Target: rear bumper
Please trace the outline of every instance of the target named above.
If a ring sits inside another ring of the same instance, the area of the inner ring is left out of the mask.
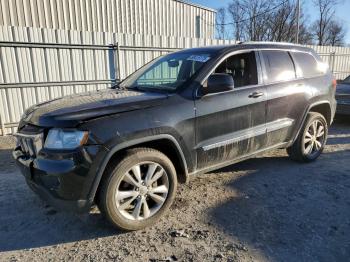
[[[82,213],[89,211],[94,199],[89,199],[88,194],[92,186],[91,182],[93,176],[97,173],[94,169],[93,160],[101,146],[91,146],[86,148],[82,148],[74,152],[63,154],[61,153],[55,156],[51,154],[45,153],[34,159],[26,156],[18,148],[12,153],[17,165],[24,176],[29,187],[44,200],[56,209],[65,211]]]

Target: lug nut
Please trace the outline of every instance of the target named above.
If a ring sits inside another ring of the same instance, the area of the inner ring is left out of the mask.
[[[139,188],[135,188],[135,191],[139,191]]]

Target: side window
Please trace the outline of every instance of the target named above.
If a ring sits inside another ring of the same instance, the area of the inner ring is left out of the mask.
[[[274,50],[267,50],[262,52],[267,75],[267,82],[274,82],[291,80],[296,78],[294,66],[293,62],[288,52],[284,51]]]
[[[216,68],[215,73],[226,73],[232,75],[234,82],[235,88],[258,84],[258,80],[257,65],[256,61],[255,52],[246,53],[234,55],[228,58],[224,61]]]
[[[294,52],[293,51],[292,56],[296,64],[297,74],[298,77],[310,77],[317,76],[323,73],[320,67],[318,62],[316,60],[311,54],[299,52]]]

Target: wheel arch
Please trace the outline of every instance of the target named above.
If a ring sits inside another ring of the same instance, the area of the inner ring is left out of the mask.
[[[332,121],[332,116],[331,103],[327,100],[323,100],[325,101],[320,101],[310,104],[305,113],[302,119],[301,123],[295,136],[290,144],[291,145],[295,142],[299,135],[303,127],[306,120],[307,116],[310,112],[316,112],[322,114],[325,118],[327,122],[328,125],[330,125]]]
[[[188,168],[186,160],[183,152],[181,147],[177,141],[173,136],[165,134],[155,135],[157,136],[146,137],[124,142],[117,145],[110,149],[110,150],[102,162],[95,178],[91,189],[89,195],[89,200],[93,201],[97,192],[104,173],[108,165],[113,163],[114,161],[123,156],[124,153],[129,149],[139,147],[146,147],[156,149],[166,155],[173,163],[177,173],[177,178],[180,183],[186,183],[188,180]]]
[[[318,103],[314,104],[309,108],[308,112],[315,112],[319,113],[324,116],[326,120],[328,125],[330,125],[332,121],[332,114],[330,102],[326,101],[325,101]]]

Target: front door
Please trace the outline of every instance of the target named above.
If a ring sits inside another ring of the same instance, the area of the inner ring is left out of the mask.
[[[226,92],[205,95],[196,100],[196,137],[197,169],[202,169],[215,166],[249,154],[265,147],[266,141],[266,128],[265,124],[266,112],[266,92],[265,87],[261,84],[260,63],[256,53],[252,51],[238,54],[230,56],[217,66],[214,73],[226,73],[231,74],[234,80],[235,86],[234,90]]]

